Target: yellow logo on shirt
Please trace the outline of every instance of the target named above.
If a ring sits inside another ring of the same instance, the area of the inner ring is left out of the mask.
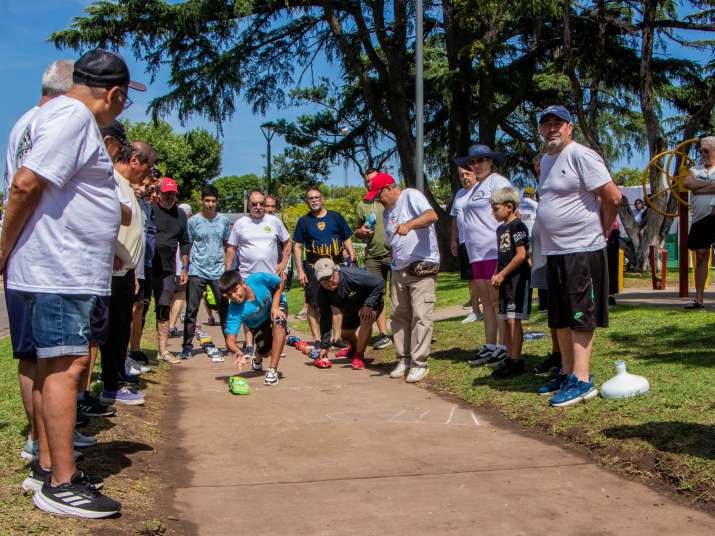
[[[318,221],[317,226],[320,231],[323,231],[325,229],[326,225],[326,223],[324,222],[319,222]]]
[[[264,232],[269,233],[271,233],[272,229],[270,226],[265,226],[264,228]]]

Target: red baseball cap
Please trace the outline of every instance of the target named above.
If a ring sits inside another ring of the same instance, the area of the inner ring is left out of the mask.
[[[162,193],[169,192],[178,192],[178,188],[176,183],[173,178],[167,177],[161,178],[161,185],[160,190]]]
[[[386,173],[378,173],[371,178],[370,185],[370,189],[364,197],[364,201],[373,201],[374,199],[381,191],[384,187],[397,183],[392,176]]]

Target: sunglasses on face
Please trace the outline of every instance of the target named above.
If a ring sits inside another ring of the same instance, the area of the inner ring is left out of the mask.
[[[321,196],[314,196],[310,197],[307,197],[308,201],[320,200],[323,197]]]
[[[700,154],[705,156],[709,154],[712,151],[708,149],[700,149]]]
[[[255,206],[253,207],[260,206],[265,206],[265,202],[251,202],[251,206]]]

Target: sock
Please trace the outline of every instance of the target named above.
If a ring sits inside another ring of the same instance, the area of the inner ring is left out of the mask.
[[[489,349],[492,350],[494,350],[497,346],[498,345],[492,344],[485,344],[484,346]]]

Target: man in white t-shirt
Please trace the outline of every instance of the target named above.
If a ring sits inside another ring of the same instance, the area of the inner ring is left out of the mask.
[[[98,295],[109,295],[115,242],[120,223],[120,209],[111,160],[105,149],[99,127],[110,124],[130,102],[127,93],[129,88],[146,90],[143,85],[130,81],[128,68],[120,55],[100,50],[85,53],[74,65],[72,88],[63,96],[58,97],[41,107],[33,122],[30,138],[32,146],[13,179],[0,246],[0,271],[5,271],[8,288],[23,292],[28,303],[38,361],[35,387],[43,403],[42,428],[38,433],[40,442],[39,469],[52,471],[32,498],[35,506],[46,511],[81,517],[108,517],[120,511],[122,505],[96,491],[82,472],[77,470],[73,455],[73,433],[76,417],[76,399],[80,378],[89,361],[90,317]]]
[[[21,293],[7,288],[7,278],[4,279],[6,308],[8,312],[9,324],[14,359],[18,359],[18,369],[21,397],[28,421],[30,433],[22,453],[23,457],[32,458],[36,455],[37,436],[34,423],[41,418],[40,407],[33,407],[32,388],[36,371],[37,358],[30,324],[29,309]],[[12,128],[9,136],[2,194],[5,206],[7,202],[8,192],[14,176],[32,147],[30,134],[32,122],[41,106],[69,90],[72,84],[73,60],[58,60],[50,64],[43,74],[41,85],[41,98],[38,104],[23,114]]]
[[[715,136],[707,136],[700,141],[701,164],[692,168],[684,181],[684,185],[691,193],[691,225],[688,235],[687,246],[689,250],[695,251],[695,298],[684,307],[688,309],[700,309],[704,307],[704,292],[708,269],[708,263],[712,246],[715,241],[715,214],[712,209],[715,204]]]
[[[275,216],[265,212],[266,198],[261,191],[252,191],[249,196],[249,215],[239,218],[233,225],[227,244],[225,260],[225,269],[230,271],[237,251],[239,255],[239,272],[243,278],[256,273],[282,274],[287,268],[291,252],[291,241],[290,236],[283,222]],[[246,354],[253,355],[253,336],[250,330],[245,330],[246,336]],[[260,360],[253,360],[252,364],[255,370],[261,370]],[[281,255],[277,254],[281,247]]]
[[[391,279],[392,320],[393,340],[399,363],[389,376],[393,378],[402,378],[407,374],[407,382],[415,383],[427,376],[433,326],[432,316],[436,299],[436,282],[440,259],[434,224],[439,217],[422,193],[414,189],[401,190],[389,174],[379,173],[372,178],[369,192],[363,200],[380,202],[384,208],[383,217],[385,232],[385,240],[392,252]]]
[[[524,188],[522,197],[518,209],[518,217],[527,227],[529,231],[529,235],[531,236],[538,207],[538,202],[534,199],[535,193],[535,189],[530,186]]]
[[[591,380],[589,365],[595,328],[608,326],[608,273],[606,255],[606,237],[616,217],[621,198],[620,191],[613,181],[601,155],[572,140],[573,124],[571,113],[564,106],[550,106],[540,114],[539,129],[546,146],[546,153],[541,160],[539,186],[540,200],[537,215],[543,253],[547,258],[547,281],[549,293],[548,326],[556,329],[562,356],[562,368],[558,376],[538,391],[544,395],[554,394],[549,401],[552,406],[566,406],[590,399],[597,395],[597,390]]]

